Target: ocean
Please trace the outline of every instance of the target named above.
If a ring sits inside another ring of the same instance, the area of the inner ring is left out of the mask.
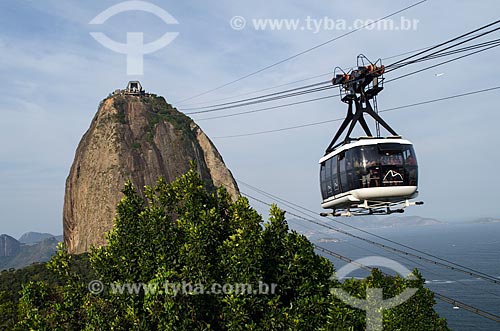
[[[451,223],[428,226],[405,226],[390,228],[371,229],[367,230],[378,235],[484,273],[500,279],[500,222],[498,223]],[[369,256],[382,256],[397,261],[410,270],[417,267],[427,281],[426,286],[432,290],[449,297],[493,314],[500,315],[500,285],[470,276],[466,274],[451,270],[414,258],[402,256],[377,247],[365,242],[331,231],[314,235],[310,239],[322,247],[327,248],[337,253],[352,259],[357,259]],[[436,299],[435,309],[441,316],[446,318],[451,329],[458,331],[485,331],[500,330],[500,323],[492,321],[463,309],[456,309],[451,305]],[[352,233],[371,240],[389,245],[404,250],[409,250],[356,231],[341,227]],[[334,264],[337,270],[347,263],[328,256]],[[365,277],[368,272],[359,270],[349,275],[356,277]],[[346,224],[350,219],[342,219]],[[339,226],[332,222],[331,226]]]

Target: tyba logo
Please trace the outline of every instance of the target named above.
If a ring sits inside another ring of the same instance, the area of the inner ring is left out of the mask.
[[[165,47],[173,41],[179,34],[178,32],[165,32],[159,39],[144,45],[144,32],[127,32],[126,43],[120,43],[111,39],[102,32],[90,32],[91,36],[103,46],[115,52],[127,55],[127,75],[143,75],[143,58],[144,54],[148,54]],[[112,6],[103,11],[90,21],[89,24],[96,25],[102,24],[112,17],[123,12],[134,11],[142,11],[152,13],[160,18],[167,24],[178,24],[178,21],[166,11],[154,4],[143,1],[125,1]]]
[[[383,311],[394,307],[403,303],[409,299],[417,292],[418,288],[406,288],[399,294],[392,298],[388,299],[383,298],[383,288],[366,288],[366,298],[365,300],[352,296],[347,292],[340,288],[332,288],[330,292],[350,306],[366,311],[366,331],[383,331]],[[395,261],[383,257],[375,256],[370,256],[352,262],[339,269],[336,274],[336,279],[339,280],[345,278],[352,272],[362,267],[372,267],[374,266],[385,267],[392,270],[409,279],[414,279],[416,278],[406,267]]]

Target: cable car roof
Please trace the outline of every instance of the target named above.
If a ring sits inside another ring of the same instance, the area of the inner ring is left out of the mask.
[[[386,137],[388,138],[380,137],[361,137],[354,139],[350,142],[342,145],[336,148],[331,152],[327,154],[319,160],[320,164],[326,160],[344,151],[354,147],[370,145],[375,145],[381,143],[395,143],[399,144],[412,145],[410,141],[398,136]]]

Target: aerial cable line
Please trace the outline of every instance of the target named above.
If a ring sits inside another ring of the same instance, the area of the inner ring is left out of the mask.
[[[182,108],[183,111],[188,110],[197,110],[201,109],[214,108],[238,103],[250,101],[257,99],[269,97],[281,94],[297,91],[308,88],[311,88],[323,85],[330,84],[331,84],[331,80],[327,80],[325,81],[324,81],[308,85],[295,88],[277,92],[260,96],[245,99],[229,102],[212,105],[208,106],[189,108]],[[191,113],[186,113],[189,114],[193,114]]]
[[[314,126],[345,120],[343,116],[342,118],[338,118],[322,121],[299,125],[295,126],[256,132],[250,133],[241,134],[224,136],[216,136],[212,139],[221,139],[243,137],[272,133],[285,131]],[[418,106],[437,102],[452,99],[463,97],[476,94],[483,93],[491,91],[500,89],[500,86],[496,86],[479,90],[444,97],[410,104],[386,109],[379,111],[380,113],[387,112]],[[309,102],[313,102],[322,99],[330,98],[335,96],[325,96],[327,97],[318,98],[302,101],[301,103]],[[274,106],[277,107],[284,107],[289,105]],[[260,111],[258,110],[254,110],[253,112]]]
[[[288,212],[292,215],[306,221],[348,236],[357,239],[386,250],[390,250],[404,256],[410,256],[434,265],[440,266],[450,270],[460,272],[469,276],[473,276],[496,284],[500,284],[500,280],[494,277],[481,272],[477,272],[474,270],[469,268],[465,269],[452,262],[443,263],[439,261],[435,261],[429,258],[405,251],[401,249],[377,242],[351,233],[343,229],[326,224],[314,217],[310,218],[302,216]],[[262,203],[264,202],[246,193],[242,194],[246,196]],[[271,198],[269,193],[260,193]],[[297,209],[289,205],[288,207],[297,211]],[[283,204],[287,204],[281,198]],[[305,208],[301,207],[299,208],[303,209]]]
[[[326,73],[320,74],[309,77],[296,80],[289,82],[276,85],[247,92],[227,97],[220,98],[209,101],[199,102],[186,105],[184,107],[189,107],[203,105],[209,103],[211,103],[228,100],[261,92],[274,89],[280,87],[291,85],[302,82],[321,77],[330,76],[332,75],[332,72],[328,72]],[[433,45],[431,46],[423,47],[421,48],[389,56],[382,58],[383,61],[403,56],[408,54],[412,54],[424,50],[428,50],[435,46]],[[185,108],[181,106],[179,108],[185,110],[189,110],[189,108]],[[347,68],[343,70],[350,70]]]
[[[388,83],[405,77],[419,73],[423,71],[431,69],[460,59],[477,54],[484,51],[500,46],[500,42],[496,42],[499,40],[494,40],[488,42],[476,45],[470,46],[465,50],[469,52],[469,47],[472,47],[478,48],[486,46],[491,45],[491,46],[477,50],[455,58],[441,62],[437,64],[420,69],[414,71],[388,80],[385,82]],[[254,110],[245,112],[213,117],[209,118],[202,119],[200,120],[213,119],[224,117],[236,116],[242,114],[253,113],[258,112],[258,110]],[[323,88],[319,88],[317,89],[312,89],[311,88],[312,92],[307,91],[303,91],[299,94],[295,94],[291,96],[306,94],[319,91],[323,91]],[[291,104],[287,104],[277,107],[272,107],[266,108],[266,110],[270,108],[272,109],[276,108],[280,108],[287,105],[292,105],[297,103],[293,103]],[[205,110],[204,113],[208,112],[217,111],[220,109]],[[325,99],[323,98],[317,98],[310,101]],[[234,108],[234,107],[225,108],[225,109]],[[430,60],[429,58],[424,60]],[[261,102],[255,102],[256,104]],[[326,86],[324,89],[327,90]]]
[[[381,236],[362,229],[343,222],[339,221],[334,218],[330,218],[331,221],[338,223],[342,225],[363,233],[405,248],[418,253],[426,255],[449,264],[463,269],[467,269],[472,272],[483,275],[485,277],[495,280],[498,278],[462,265],[454,262],[414,248],[409,246]],[[312,217],[308,214],[316,214],[316,212],[304,207],[299,205],[262,190],[256,187],[244,182],[240,180],[236,180],[240,183],[256,192],[268,197],[268,198],[276,200],[286,205],[290,208],[307,216],[308,217]],[[423,265],[415,261],[410,260],[411,262],[416,263],[422,266]],[[385,248],[383,249],[387,251],[392,251],[389,249]],[[490,294],[497,296],[496,294],[488,292]],[[406,255],[402,257],[407,259]],[[303,212],[307,211],[308,213]]]
[[[441,53],[447,50],[451,49],[468,42],[477,39],[486,35],[494,32],[500,29],[500,27],[497,27],[497,28],[484,32],[480,34],[461,41],[457,43],[440,50],[438,50],[432,53],[415,60],[407,61],[398,64],[399,60],[395,65],[394,63],[386,67],[386,71],[387,73],[400,68],[414,63],[433,56],[437,54]]]
[[[184,107],[180,106],[181,109],[186,110],[192,110],[189,108],[183,108],[185,107],[189,107],[203,105],[210,103],[218,102],[237,98],[253,94],[260,92],[271,90],[280,87],[291,85],[313,79],[332,75],[332,71],[328,71],[330,72],[320,74],[305,78],[293,81],[255,90],[227,97],[220,98],[209,101],[199,102],[186,105]],[[405,55],[414,53],[428,48],[430,47],[425,47],[410,51],[408,51],[394,55],[383,58],[381,60],[388,60],[394,58],[400,57]],[[343,70],[348,70],[351,68],[347,68]]]
[[[282,95],[279,95],[259,100],[251,101],[243,103],[239,103],[235,105],[230,105],[216,108],[185,113],[187,115],[207,113],[224,110],[242,107],[261,103],[274,101],[286,98],[298,96],[306,94],[318,92],[336,88],[335,86],[331,85],[313,88],[307,90],[290,93]]]
[[[262,108],[247,111],[236,113],[211,117],[205,118],[197,119],[197,122],[205,120],[209,120],[223,118],[236,116],[266,111],[290,106],[295,105],[307,103],[331,98],[340,96],[340,94],[334,94],[336,95],[331,95],[300,101],[286,104],[273,106]]]
[[[434,46],[428,49],[400,60],[392,64],[392,65],[396,65],[399,63],[404,62],[413,58],[420,55],[424,54],[429,51],[436,48],[440,47],[452,42],[456,41],[474,33],[480,31],[489,27],[497,24],[500,23],[500,19],[496,21],[488,24],[466,33]]]
[[[189,107],[194,106],[203,105],[216,102],[224,101],[241,97],[246,96],[260,92],[271,90],[280,87],[291,85],[302,82],[321,77],[329,76],[333,75],[331,71],[326,73],[316,75],[309,77],[275,85],[268,87],[250,91],[235,95],[227,97],[220,98],[202,102],[194,103],[185,105]],[[178,108],[186,109],[181,106]]]
[[[333,86],[328,86],[314,87],[331,83],[329,81],[325,81],[301,87],[252,98],[226,103],[227,106],[186,113],[185,114],[189,115],[213,112],[236,108],[253,105],[260,103],[274,101],[286,98],[299,96],[310,93],[320,92],[332,88],[336,88]],[[466,54],[422,69],[417,70],[409,74],[406,74],[393,79],[387,80],[386,83],[427,70],[485,51],[495,47],[500,46],[500,39],[496,39],[489,41],[465,47],[460,49],[454,50],[441,54],[435,54],[427,56],[415,60],[411,63],[415,63],[429,60],[433,60],[438,58],[472,50],[482,48],[477,51]],[[238,114],[251,113],[249,112],[243,112],[234,114],[221,116],[222,117],[236,116]],[[214,119],[218,117],[212,117],[209,119]],[[310,88],[306,90],[301,89]],[[261,99],[266,97],[266,99]]]
[[[340,95],[338,94],[329,96],[316,98],[280,105],[241,112],[223,115],[216,116],[205,118],[197,119],[197,121],[210,120],[230,117],[243,115],[247,114],[256,113],[263,111],[274,109],[282,108],[288,106],[306,103],[321,100],[326,99],[330,97],[335,97]],[[469,46],[465,51],[471,50],[470,47],[474,47],[474,49],[482,47],[489,45],[493,45],[485,49],[456,58],[425,68],[417,70],[413,72],[406,74],[390,79],[385,82],[386,83],[406,77],[435,67],[449,63],[462,58],[468,56],[490,49],[495,47],[500,46],[500,38],[494,44],[493,41],[485,43],[479,47],[478,45],[474,46]],[[430,60],[429,58],[424,60]]]
[[[461,42],[430,54],[421,57],[415,60],[405,62],[396,67],[394,67],[399,61],[395,63],[379,68],[374,71],[384,70],[384,73],[387,73],[403,67],[407,65],[423,61],[428,60],[434,59],[438,57],[447,56],[448,53],[440,54],[442,52],[453,47],[455,47],[466,42],[472,41],[485,35],[496,31],[500,29],[500,27],[480,34],[477,34],[463,42]],[[420,70],[417,70],[409,74],[403,75],[399,77],[385,81],[386,83],[424,71],[445,64],[479,53],[490,49],[498,46],[498,43],[492,46],[481,49],[478,51],[469,53],[465,55],[448,60],[435,65],[430,66]],[[485,47],[484,43],[482,44],[476,44],[477,48]],[[360,79],[349,80],[352,84]],[[464,37],[462,35],[453,39],[462,38]],[[432,47],[428,50],[431,50],[436,47]],[[490,41],[495,43],[495,40]],[[466,34],[470,34],[470,32]],[[454,54],[453,52],[450,53]]]
[[[454,306],[459,307],[468,311],[476,314],[496,322],[499,323],[500,321],[500,316],[496,315],[466,304],[436,292],[434,292],[435,297],[440,300]]]
[[[490,41],[482,43],[464,47],[458,49],[445,52],[435,55],[413,61],[412,64],[435,59],[442,57],[446,57],[448,56],[473,50],[475,49],[484,48],[488,46],[496,45],[500,43],[500,39],[495,39]],[[396,69],[402,68],[404,66],[401,66]]]
[[[428,70],[442,65],[447,64],[466,57],[477,54],[496,47],[500,46],[500,44],[497,44],[481,49],[461,56],[442,62],[434,65],[417,70],[391,79],[386,81],[385,83],[391,82],[397,80]]]
[[[410,257],[406,256],[397,255],[397,254],[385,248],[385,251],[397,256],[402,259],[407,261],[417,267],[421,271],[425,271],[426,277],[430,277],[432,275],[438,279],[443,276],[443,275],[420,262]],[[465,288],[471,291],[480,292],[487,295],[497,297],[495,298],[500,298],[500,295],[490,291],[486,290],[481,287],[475,286],[471,284],[458,279],[453,279],[453,283],[459,284]],[[378,254],[366,247],[361,247],[354,244],[352,242],[346,241],[345,244],[355,247],[364,251],[368,251],[374,255]],[[299,223],[300,221],[296,219],[290,219],[289,222],[294,221],[302,227],[315,231],[318,229],[316,228],[310,227],[303,223]],[[480,286],[482,284],[477,284]]]
[[[421,57],[415,60],[409,61],[401,60],[391,64],[377,68],[374,72],[387,73],[411,64],[443,56],[443,51],[450,49],[465,43],[479,38],[483,36],[494,32],[500,29],[500,26],[498,28],[474,35],[467,39],[455,44]],[[468,56],[473,55],[498,46],[497,44],[462,56],[416,71],[384,82],[386,83],[392,81],[418,73],[444,64],[449,63]],[[428,52],[443,45],[447,44],[458,39],[462,39],[466,36],[470,35],[476,32],[499,22],[499,20],[457,37],[418,53],[405,59],[409,59],[421,54]],[[358,79],[348,80],[351,84],[360,80]],[[482,47],[480,43],[477,47]],[[445,56],[451,52],[449,52],[444,55]]]
[[[387,68],[391,66],[398,66],[400,62],[404,62],[407,60],[422,54],[424,54],[432,50],[445,45],[454,41],[462,39],[470,35],[474,36],[469,39],[443,49],[436,52],[441,52],[445,50],[456,46],[469,41],[480,37],[492,32],[496,31],[497,29],[492,30],[487,32],[474,35],[475,33],[488,27],[497,24],[500,20],[495,22],[491,23],[474,30],[461,35],[439,44],[425,48],[413,51],[408,52],[398,55],[392,56],[385,59],[387,59],[404,55],[408,53],[412,53],[416,51],[421,51],[417,53],[396,62],[391,65],[387,66]],[[327,74],[322,74],[314,77],[321,77]],[[235,97],[230,97],[228,98],[219,99],[219,100],[230,99]],[[306,78],[308,79],[298,80],[300,81],[312,79],[313,78]],[[185,99],[178,102],[187,101],[189,99]],[[264,91],[271,88],[265,88]],[[243,94],[252,94],[253,92],[248,93]],[[289,83],[281,85],[287,85],[291,83]],[[372,24],[370,22],[367,26]],[[350,31],[355,32],[356,30]],[[372,23],[376,23],[378,21]]]
[[[500,43],[500,39],[495,39],[490,41],[489,41],[469,46],[467,46],[446,52],[444,52],[430,56],[427,56],[423,58],[412,61],[412,64],[420,62],[434,59],[438,58],[452,55],[480,48],[482,48]],[[405,65],[404,63],[399,66],[396,68],[400,68],[404,66]]]
[[[500,284],[500,280],[494,277],[489,275],[485,276],[481,273],[463,269],[457,266],[452,265],[430,259],[413,253],[368,239],[351,233],[337,227],[331,226],[320,221],[315,218],[310,218],[299,215],[289,211],[286,211],[290,214],[303,220],[320,226],[339,233],[343,234],[352,238],[360,240],[383,249],[387,249],[402,255],[403,256],[410,256],[425,262],[446,268],[453,271],[460,272],[469,276],[480,278],[491,283]],[[270,206],[271,204],[265,202],[246,193],[242,193],[243,195],[252,199]],[[294,208],[289,206],[289,208]]]
[[[286,221],[290,223],[290,224],[293,222],[297,222],[298,225],[299,223],[301,228],[306,229],[313,231],[317,231],[318,230],[316,226],[303,222],[297,219],[290,219]],[[360,246],[355,244],[351,241],[345,241],[344,243],[349,246],[354,247],[365,252],[369,252],[375,255],[379,254],[378,252],[369,248],[365,246]],[[407,260],[420,266],[424,269],[430,273],[432,273],[431,271],[424,267],[424,265],[417,262],[416,261],[405,258]],[[435,274],[435,275],[440,277],[442,275]],[[307,215],[305,213],[301,212],[305,215]],[[238,182],[242,182],[240,181],[238,180]],[[244,185],[248,185],[250,184],[246,184]],[[393,252],[390,253],[394,254]],[[490,294],[489,292],[486,293]]]
[[[309,48],[272,64],[266,66],[258,70],[252,72],[241,77],[206,91],[184,99],[177,101],[182,102],[190,100],[208,94],[245,79],[256,75],[262,72],[303,55],[324,46],[354,33],[360,30],[373,25],[379,22],[401,13],[421,4],[428,0],[422,0],[418,2],[401,9],[376,20],[366,24],[362,25],[362,26],[347,32],[341,35],[328,40],[324,42]]]
[[[500,316],[487,312],[475,307],[443,295],[436,292],[432,291],[437,299],[439,299],[454,306],[460,307],[468,311],[497,322],[500,322]],[[313,243],[313,246],[317,249],[327,254],[346,262],[355,264],[361,268],[370,271],[374,269],[349,258],[341,255],[318,245]],[[265,205],[270,206],[270,204],[260,199],[251,196],[247,194],[243,194],[246,196]],[[289,214],[296,217],[304,218],[300,216],[291,212],[285,211]],[[381,273],[387,276],[392,276],[382,272]]]
[[[500,322],[500,316],[490,313],[475,307],[454,299],[434,291],[432,291],[436,299],[438,299],[455,307],[459,307],[465,310],[483,317],[496,322]],[[314,248],[319,251],[345,262],[353,264],[363,269],[371,272],[374,268],[364,265],[356,261],[342,255],[334,252],[328,249],[313,243]],[[380,271],[383,275],[388,276],[392,276],[388,274]]]

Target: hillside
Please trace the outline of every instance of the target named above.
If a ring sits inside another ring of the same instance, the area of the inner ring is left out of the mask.
[[[81,253],[87,251],[93,246],[105,245],[105,233],[112,229],[116,206],[122,197],[123,184],[128,180],[142,192],[144,186],[154,184],[159,177],[163,177],[167,182],[171,182],[188,170],[193,160],[206,188],[213,191],[215,187],[224,186],[234,201],[239,195],[239,190],[231,173],[226,167],[221,156],[211,141],[191,119],[174,108],[162,97],[139,90],[117,90],[114,94],[102,101],[90,127],[80,142],[67,180],[63,213],[64,241],[70,253]]]
[[[62,236],[56,236],[47,233],[29,232],[24,234],[17,240],[10,236],[4,234],[0,236],[0,244],[2,248],[0,259],[0,270],[19,269],[32,264],[48,261],[55,252],[57,244],[62,240]]]

